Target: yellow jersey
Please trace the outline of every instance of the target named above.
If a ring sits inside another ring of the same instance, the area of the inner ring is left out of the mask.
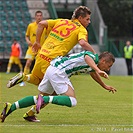
[[[36,22],[33,22],[29,24],[26,31],[26,36],[28,36],[32,44],[34,44],[36,40],[36,33],[38,25]],[[46,27],[43,31],[40,42],[41,47],[47,37],[48,31],[47,32]]]
[[[53,20],[47,20],[48,24],[48,28],[51,29],[52,29],[49,34],[47,38],[43,44],[41,49],[39,53],[53,59],[54,58],[58,56],[63,56],[67,54],[78,42],[81,39],[88,40],[88,33],[85,27],[82,26],[80,22],[76,19],[75,20],[63,19],[57,19]]]

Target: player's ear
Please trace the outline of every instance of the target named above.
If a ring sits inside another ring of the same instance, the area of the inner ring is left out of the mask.
[[[78,19],[80,22],[82,20],[82,16],[79,16]]]
[[[98,61],[103,62],[103,58],[102,58]]]
[[[102,64],[106,63],[106,60],[103,58],[102,57],[100,61]]]

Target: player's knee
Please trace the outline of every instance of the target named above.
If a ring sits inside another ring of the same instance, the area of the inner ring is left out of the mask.
[[[72,97],[70,97],[71,102],[72,106],[70,107],[73,107],[77,105],[77,102],[76,98]]]

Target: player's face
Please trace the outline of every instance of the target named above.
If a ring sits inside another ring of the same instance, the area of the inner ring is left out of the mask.
[[[14,44],[18,43],[16,42],[18,41],[14,41]]]
[[[37,23],[39,23],[43,18],[42,13],[37,13],[35,17]]]
[[[108,62],[104,60],[103,60],[99,62],[98,67],[100,70],[105,71],[109,71],[111,67],[113,64],[113,62],[112,61]]]
[[[88,14],[87,13],[86,17],[84,17],[80,16],[78,19],[82,25],[86,28],[90,23],[91,22],[90,19],[90,15]]]

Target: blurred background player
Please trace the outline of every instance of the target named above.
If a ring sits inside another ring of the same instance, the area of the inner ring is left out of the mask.
[[[30,69],[32,61],[35,59],[36,53],[33,53],[32,50],[32,46],[34,43],[36,39],[36,32],[38,24],[42,19],[43,17],[43,15],[41,11],[36,11],[35,14],[35,21],[29,24],[26,31],[26,35],[25,38],[28,45],[28,49],[26,53],[25,58],[27,60],[24,68],[24,72],[25,74],[29,74],[30,73]]]
[[[13,44],[11,46],[11,51],[9,60],[6,73],[8,74],[8,72],[9,74],[13,63],[14,64],[15,64],[19,66],[20,72],[24,71],[23,70],[23,67],[21,63],[20,58],[22,54],[21,46],[20,45],[15,38],[13,41]]]
[[[43,15],[42,11],[36,11],[35,14],[35,21],[30,23],[27,28],[25,38],[28,45],[28,49],[25,56],[26,62],[24,69],[24,74],[29,74],[30,72],[31,67],[33,60],[34,60],[37,53],[34,53],[32,50],[32,46],[35,42],[36,38],[36,33],[38,25],[39,22],[43,19]],[[42,35],[42,37],[40,43],[41,44],[43,43],[46,37],[45,35],[46,35],[45,31],[46,33],[45,29]],[[25,85],[25,83],[23,82],[21,82],[20,85],[21,86]]]
[[[132,75],[132,64],[133,50],[133,46],[132,46],[130,41],[126,41],[126,46],[124,48],[124,56],[126,63],[128,74],[128,75]]]

